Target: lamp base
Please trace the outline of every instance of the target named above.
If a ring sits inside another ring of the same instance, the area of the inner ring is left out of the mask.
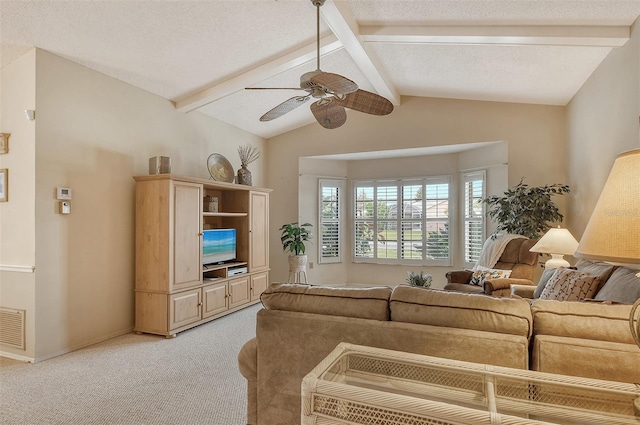
[[[552,258],[546,261],[545,266],[545,268],[550,269],[561,268],[565,268],[570,267],[570,263],[564,259],[562,254],[550,254]]]

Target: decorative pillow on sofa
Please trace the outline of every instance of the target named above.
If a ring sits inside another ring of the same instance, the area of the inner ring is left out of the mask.
[[[600,280],[597,276],[593,276],[576,270],[560,268],[558,268],[549,279],[539,298],[544,300],[573,301],[577,301],[583,299],[592,298],[599,286]]]
[[[508,278],[511,274],[512,270],[490,269],[478,265],[472,275],[469,283],[473,285],[479,286],[483,286],[484,282],[487,280],[502,278]]]

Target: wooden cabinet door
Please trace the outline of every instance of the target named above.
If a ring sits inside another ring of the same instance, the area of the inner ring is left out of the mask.
[[[260,296],[266,289],[268,285],[268,273],[264,272],[251,276],[251,301],[254,301],[260,298]]]
[[[269,266],[269,231],[268,227],[269,219],[269,194],[262,192],[250,192],[250,252],[249,261],[250,271],[266,270]]]
[[[228,281],[229,289],[229,308],[233,308],[249,302],[250,284],[248,275],[244,277],[235,279]]]
[[[228,300],[227,289],[227,282],[222,282],[217,284],[206,286],[202,289],[203,295],[203,308],[202,317],[205,318],[224,312],[228,309],[227,300]]]
[[[170,296],[170,330],[184,326],[201,319],[201,288],[191,290],[171,295]]]
[[[173,287],[186,287],[200,284],[202,280],[201,249],[202,191],[202,186],[197,184],[178,182],[173,183],[173,278]]]

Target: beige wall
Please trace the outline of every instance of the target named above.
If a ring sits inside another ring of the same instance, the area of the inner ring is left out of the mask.
[[[35,332],[35,299],[36,277],[32,270],[35,263],[35,166],[35,145],[36,123],[26,120],[24,109],[35,109],[36,99],[35,67],[36,61],[35,50],[4,68],[0,75],[0,132],[11,133],[8,154],[0,155],[0,168],[7,168],[9,172],[9,202],[0,203],[0,306],[26,311],[26,333],[32,336]],[[12,353],[17,358],[34,358],[36,346],[34,338],[26,338],[26,350],[0,346],[0,352],[4,351]]]
[[[267,162],[267,185],[275,190],[272,195],[271,217],[279,217],[271,222],[271,234],[279,234],[276,229],[283,223],[297,220],[299,212],[296,206],[303,203],[299,197],[298,161],[301,157],[342,153],[362,152],[492,141],[504,141],[508,147],[508,186],[517,184],[523,176],[530,185],[566,182],[565,107],[500,103],[427,98],[403,97],[402,102],[389,116],[379,117],[349,111],[347,123],[337,130],[325,130],[316,123],[268,140],[269,156]],[[347,278],[372,284],[394,284],[403,279],[407,268],[399,267],[395,272],[392,268],[372,265],[350,266]],[[271,238],[272,281],[286,280],[288,267],[278,238]],[[349,281],[331,282],[336,276],[330,273],[326,280],[322,271],[323,265],[316,265],[312,275],[315,283],[332,284],[343,284]],[[402,167],[409,176],[415,176],[421,166],[415,165]],[[459,160],[449,172],[455,174],[465,160]],[[442,280],[448,268],[440,267],[436,272]],[[309,258],[316,263],[316,258]]]
[[[632,29],[631,38],[622,48],[613,49],[567,106],[567,139],[569,184],[574,188],[569,198],[570,202],[568,211],[570,232],[579,240],[584,230],[617,155],[622,152],[640,148],[639,126],[640,112],[640,23],[637,21]]]
[[[25,212],[33,217],[27,232],[35,233],[35,289],[29,294],[10,298],[4,296],[7,284],[3,276],[1,305],[22,304],[30,317],[35,317],[35,329],[28,329],[27,340],[32,348],[27,355],[40,360],[91,344],[131,330],[133,326],[134,250],[134,175],[148,173],[148,158],[157,155],[171,156],[173,173],[205,178],[209,177],[206,166],[207,155],[216,152],[226,155],[235,168],[240,167],[236,148],[244,143],[256,146],[264,153],[265,147],[263,139],[198,113],[185,114],[175,111],[171,102],[44,51],[37,50],[29,54],[36,58],[31,64],[30,84],[36,86],[35,159],[24,159],[32,168],[24,179],[12,176],[11,190],[16,192],[31,181],[31,203],[36,205]],[[73,191],[71,215],[58,214],[55,187],[70,187]],[[25,107],[3,92],[3,120],[12,113],[23,114]],[[255,185],[264,185],[263,158],[251,165]],[[17,218],[3,215],[1,221],[3,230],[14,227]],[[3,247],[15,245],[20,238],[16,235],[6,238],[2,233]],[[2,69],[3,83],[12,74]],[[1,208],[17,207],[12,200]],[[15,287],[25,288],[22,283],[10,283]]]

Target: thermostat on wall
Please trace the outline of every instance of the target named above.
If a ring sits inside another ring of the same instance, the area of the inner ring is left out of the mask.
[[[70,188],[58,187],[57,190],[57,199],[60,200],[71,200],[72,198],[72,191]]]

